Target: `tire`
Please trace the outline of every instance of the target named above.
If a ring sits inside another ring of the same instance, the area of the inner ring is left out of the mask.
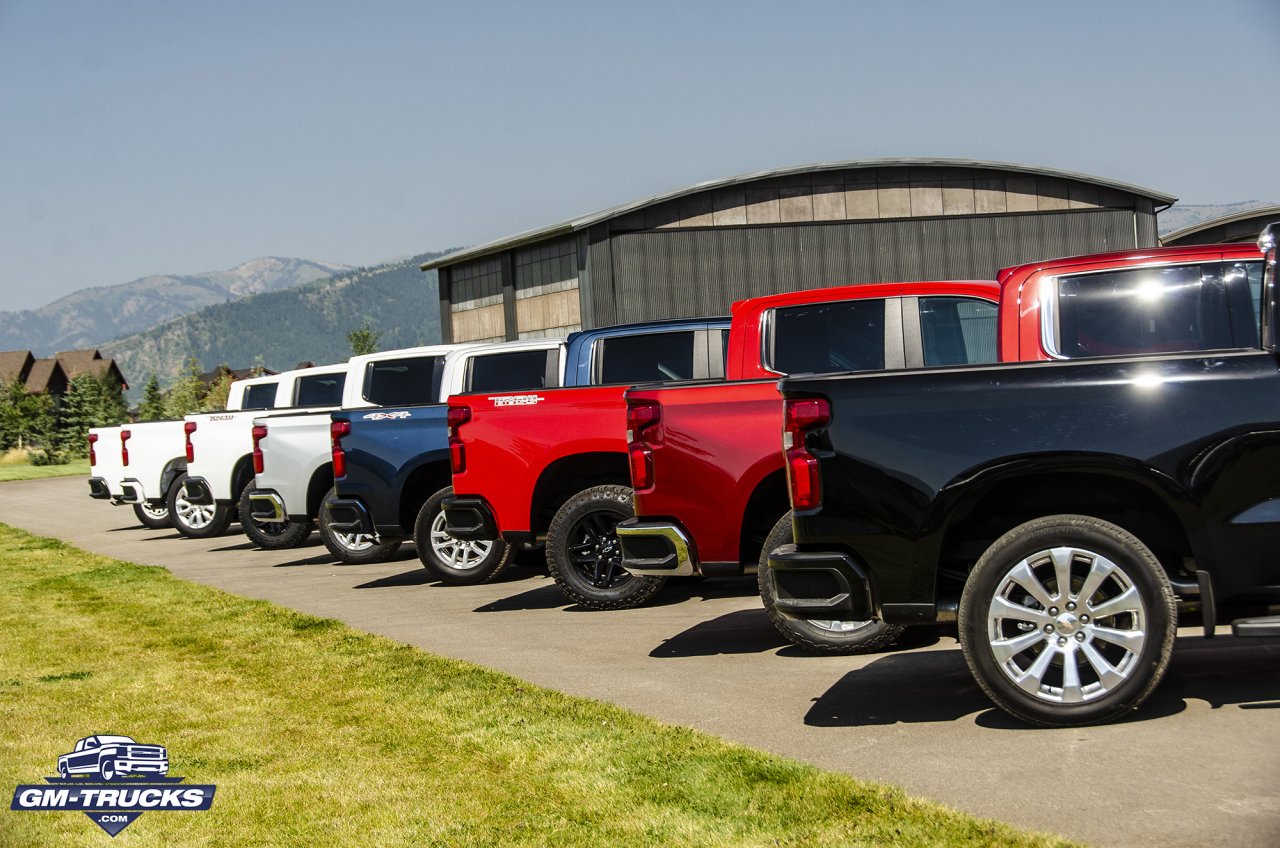
[[[58,769],[60,777],[64,779],[64,780],[69,778],[69,768],[65,762],[59,764]]]
[[[326,512],[322,506],[318,526],[321,536],[326,547],[335,558],[347,564],[370,564],[384,561],[391,557],[401,546],[401,540],[381,541],[376,535],[356,534],[339,534],[330,527]],[[331,488],[326,494],[321,503],[335,496],[337,488]]]
[[[1028,522],[1004,534],[983,554],[968,578],[959,607],[959,636],[966,660],[981,689],[1003,710],[1028,723],[1049,726],[1078,726],[1113,721],[1138,707],[1158,685],[1167,669],[1176,632],[1176,610],[1173,590],[1158,560],[1142,542],[1125,530],[1101,519],[1079,515],[1055,515]],[[1070,583],[1064,594],[1058,583]]]
[[[177,477],[171,485],[167,497],[168,508],[172,525],[181,534],[190,538],[209,538],[223,534],[227,529],[231,521],[231,508],[223,504],[201,505],[191,504],[186,498],[184,489],[188,474],[184,472]]]
[[[116,776],[114,760],[108,759],[101,762],[99,770],[104,781],[112,781]]]
[[[240,517],[240,525],[244,533],[250,540],[263,549],[287,549],[300,547],[309,537],[314,525],[310,520],[303,523],[287,520],[283,522],[260,522],[253,519],[249,499],[252,489],[246,486],[240,497],[238,512]]]
[[[172,526],[167,505],[163,506],[153,506],[145,502],[132,504],[133,510],[139,522],[148,528],[153,529],[168,528]]]
[[[604,485],[587,489],[570,498],[557,512],[550,524],[546,542],[548,570],[565,595],[583,607],[599,610],[632,608],[641,605],[662,588],[668,578],[633,575],[621,568],[621,550],[614,529],[619,522],[634,515],[631,489],[625,486]]]
[[[895,625],[876,620],[853,621],[799,620],[786,618],[775,610],[776,596],[767,563],[768,554],[778,547],[792,541],[791,513],[787,512],[773,527],[766,539],[760,557],[757,574],[759,592],[765,609],[775,628],[791,643],[812,653],[831,655],[848,655],[875,652],[894,644],[905,629],[902,625]]]
[[[431,496],[419,510],[414,529],[414,542],[420,559],[427,570],[442,582],[453,585],[473,585],[486,583],[495,579],[505,571],[512,557],[511,547],[505,541],[469,542],[456,539],[448,534],[444,527],[444,514],[440,503],[454,492],[452,487],[445,487]]]

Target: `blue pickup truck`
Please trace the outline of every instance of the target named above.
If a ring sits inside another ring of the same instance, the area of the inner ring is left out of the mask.
[[[344,410],[332,414],[333,461],[336,494],[325,501],[319,523],[333,533],[376,536],[384,545],[412,536],[423,565],[442,582],[457,584],[489,582],[505,569],[512,552],[503,540],[462,542],[446,533],[440,503],[451,494],[450,451],[450,422],[445,404],[384,407],[374,412]],[[679,319],[614,326],[571,333],[566,341],[561,373],[549,376],[544,388],[717,378],[722,376],[729,318]],[[506,399],[535,405],[539,399],[536,390]],[[470,392],[499,391],[473,382]]]

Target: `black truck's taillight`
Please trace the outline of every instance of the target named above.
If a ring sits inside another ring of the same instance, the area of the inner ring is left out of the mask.
[[[197,429],[197,422],[188,421],[184,423],[185,453],[188,463],[193,463],[195,454],[194,451],[194,446],[191,440],[191,436]]]
[[[450,454],[451,470],[453,474],[460,474],[466,471],[466,462],[465,447],[459,435],[460,426],[470,421],[472,416],[470,407],[463,404],[449,406],[447,414],[448,439]]]
[[[333,465],[333,472],[335,479],[346,475],[345,452],[341,444],[341,440],[350,433],[351,427],[350,422],[343,420],[333,420],[330,427]]]
[[[793,510],[811,510],[821,505],[822,497],[821,482],[817,459],[808,449],[805,443],[805,434],[830,422],[830,405],[826,399],[818,398],[784,399],[784,421],[783,440],[790,496]]]
[[[628,399],[626,413],[629,468],[633,490],[641,491],[651,488],[654,484],[654,470],[651,446],[653,442],[646,435],[657,435],[654,429],[661,420],[661,405],[655,400],[632,400]]]
[[[90,433],[88,435],[89,455],[89,459],[91,467],[97,464],[96,461],[96,457],[95,444],[99,437],[98,434]]]
[[[121,451],[121,455],[122,465],[126,467],[129,465],[129,454],[127,446],[127,442],[131,437],[131,431],[126,429],[120,431]]]
[[[254,425],[251,430],[252,438],[252,461],[255,474],[262,474],[264,470],[264,455],[261,449],[260,444],[261,440],[267,436],[268,430],[266,426],[262,425]]]

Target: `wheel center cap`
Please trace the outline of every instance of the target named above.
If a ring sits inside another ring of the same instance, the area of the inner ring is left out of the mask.
[[[1069,636],[1074,634],[1081,629],[1081,624],[1078,618],[1072,613],[1064,613],[1055,620],[1055,627],[1059,633]]]

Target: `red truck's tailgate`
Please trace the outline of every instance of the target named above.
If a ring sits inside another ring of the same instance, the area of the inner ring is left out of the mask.
[[[782,401],[774,380],[757,380],[710,385],[631,390],[627,400],[653,400],[661,404],[661,418],[655,433],[645,438],[652,451],[654,486],[634,494],[637,516],[677,518],[692,537],[702,562],[738,562],[742,518],[752,492],[769,473],[784,469],[781,449]]]
[[[626,452],[625,386],[609,386],[561,388],[500,395],[459,395],[450,399],[451,408],[464,404],[471,409],[471,419],[457,430],[465,451],[465,471],[452,475],[455,496],[482,496],[493,510],[500,533],[531,531],[531,498],[540,475],[558,459],[572,455],[601,452],[622,455]]]

